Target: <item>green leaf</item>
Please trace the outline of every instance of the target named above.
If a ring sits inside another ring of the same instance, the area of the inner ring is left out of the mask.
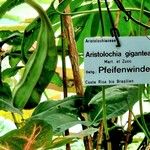
[[[53,129],[55,134],[59,134],[63,132],[73,126],[77,124],[81,124],[86,123],[79,120],[78,119],[78,118],[70,114],[64,113],[56,111],[48,111],[50,112],[46,112],[42,114],[41,114],[31,117],[31,121],[33,119],[41,119],[52,125]]]
[[[28,54],[29,49],[30,49],[33,44],[37,39],[38,33],[39,33],[40,23],[36,25],[36,21],[38,20],[35,20],[35,21],[27,26],[24,32],[23,38],[21,46],[21,49],[23,57],[24,62],[27,62]]]
[[[20,60],[21,58],[21,52],[20,47],[22,39],[22,33],[21,33],[17,31],[12,32],[8,30],[4,31],[0,31],[0,37],[2,40],[0,42],[0,47],[4,45],[2,44],[8,43],[6,44],[12,45],[13,45],[13,46],[10,51],[11,52],[6,52],[6,56],[5,54],[6,57],[8,54],[9,58],[9,62],[12,67],[16,66]]]
[[[39,17],[37,17],[37,18],[33,20],[33,22],[29,24],[26,28],[24,32],[24,35],[21,48],[23,56],[24,61],[26,62],[28,58],[28,51],[30,47],[31,49],[31,47],[35,41],[36,41],[40,26],[41,21]],[[53,3],[51,2],[50,6],[47,10],[46,12],[52,23],[53,24],[57,22],[57,23],[60,22],[60,18],[56,11],[55,11],[53,7]],[[59,6],[59,11],[63,11],[66,7],[67,6],[65,5],[70,3],[70,0],[66,0],[68,1],[62,1],[64,2],[60,5]]]
[[[76,138],[80,138],[81,139],[85,137],[86,136],[92,135],[93,134],[99,130],[96,128],[94,128],[90,127],[92,128],[87,128],[87,129],[80,131],[82,132],[77,133],[73,133],[67,136],[69,137]]]
[[[5,100],[1,98],[0,99],[0,110],[8,111],[16,113],[21,114],[20,110],[14,107],[12,103]]]
[[[5,149],[10,150],[28,150],[47,149],[51,146],[51,143],[53,134],[51,125],[46,123],[45,121],[41,120],[31,120],[33,121],[28,121],[25,125],[25,126],[19,129],[14,130],[1,137],[0,138],[0,148],[1,150]]]
[[[80,36],[78,40],[77,41],[77,45],[79,48],[79,50],[82,50],[78,52],[83,52],[83,48],[84,50],[83,45],[85,37],[90,37],[91,35],[91,30],[92,26],[91,28],[93,22],[92,22],[94,15],[92,15],[94,14],[90,15],[86,23],[85,22],[85,27],[83,29],[80,33]]]
[[[76,36],[77,43],[77,46],[80,53],[83,53],[83,44],[85,37],[89,37],[91,32],[91,28],[93,27],[91,27],[94,14],[90,14],[92,15],[87,15],[83,17],[83,16],[80,18],[78,19],[77,17],[76,23],[74,20],[74,24],[76,27],[80,26],[80,33],[79,31],[77,36],[76,34],[77,38]],[[80,10],[84,9],[83,10],[89,9],[93,9],[93,7],[94,7],[92,3],[86,5],[81,9]]]
[[[9,54],[9,63],[12,68],[17,67],[17,65],[21,60],[22,59],[21,50],[20,46],[13,46]]]
[[[98,93],[102,91],[102,86],[87,86],[85,90],[83,104],[88,105],[89,101]],[[113,86],[111,85],[107,85],[109,86],[105,86],[105,88],[109,88]]]
[[[99,19],[97,18],[99,18],[99,14],[94,14],[93,17],[92,21],[91,19],[92,22],[90,32],[91,32],[90,35],[91,36],[93,37],[100,34],[100,32],[97,32],[100,30],[100,26],[97,26],[95,29],[95,25],[99,25],[100,23]]]
[[[102,91],[102,86],[87,86],[84,93],[84,98],[85,96],[84,100],[84,104],[88,105],[89,101],[98,93],[101,91]]]
[[[136,117],[137,121],[135,120],[134,121],[132,124],[131,136],[132,135],[133,136],[138,133],[141,132],[143,132],[141,128],[137,122],[138,121],[143,127],[142,118],[142,116],[141,115],[137,115]],[[149,122],[150,118],[150,113],[148,113],[150,112],[146,113],[143,115],[147,128],[150,129],[150,120]]]
[[[51,81],[51,83],[56,85],[60,87],[64,84],[63,83],[62,79],[59,74],[55,72],[55,73],[52,78]]]
[[[2,73],[2,79],[5,80],[7,78],[9,78],[16,75],[16,73],[23,67],[21,66],[18,66],[14,67],[5,69]]]
[[[21,4],[25,1],[23,0],[7,0],[7,1],[3,3],[0,7],[0,18],[8,11],[15,7],[16,6]]]
[[[0,45],[2,45],[6,43],[10,45],[21,45],[22,35],[23,34],[18,31],[14,31],[12,32],[8,30],[4,31],[0,31],[0,37],[2,40],[1,42],[0,40]]]
[[[68,143],[71,143],[76,142],[77,139],[82,139],[86,136],[91,135],[98,131],[98,129],[94,128],[90,128],[86,129],[78,133],[71,133],[70,135],[62,137],[55,138],[52,142],[51,148],[57,148],[61,146],[63,146]]]
[[[71,2],[73,0],[65,0],[61,1],[61,2],[58,6],[58,10],[61,11],[65,9]]]
[[[71,10],[73,10],[75,12],[77,8],[78,10],[79,6],[80,8],[81,6],[84,1],[85,0],[75,0],[71,2],[70,6]]]
[[[34,118],[43,119],[48,122],[48,123],[52,125],[53,129],[55,132],[56,133],[64,132],[67,129],[77,124],[85,123],[87,122],[82,122],[79,120],[78,119],[78,112],[77,103],[83,99],[83,97],[73,96],[72,97],[66,98],[63,100],[54,101],[52,100],[44,102],[38,105],[34,112],[33,113],[31,119]]]
[[[126,36],[131,35],[134,33],[132,33],[131,22],[130,21],[126,22],[124,18],[123,19],[124,15],[122,12],[120,18],[121,22],[120,20],[118,25],[120,34],[121,35],[125,35],[123,36],[128,35]],[[127,24],[126,25],[126,26],[123,25]]]
[[[62,100],[56,100],[58,101],[50,100],[46,101],[39,104],[32,114],[32,116],[38,115],[43,113],[51,111],[56,110],[59,108],[68,108],[69,111],[73,110],[77,111],[77,108],[75,107],[77,102],[80,101],[82,101],[83,97],[77,96],[73,96],[65,98]],[[76,114],[75,112],[74,114]]]
[[[2,83],[4,84],[0,85],[0,110],[8,111],[21,114],[20,110],[19,110],[13,106],[11,99],[12,101],[12,95],[10,87],[7,83]]]
[[[138,88],[137,86],[129,85],[117,85],[119,86],[115,86],[105,89],[106,102],[107,118],[110,119],[110,118],[119,116],[123,114],[131,108],[138,100]],[[102,119],[102,110],[103,112],[102,101],[103,101],[102,92],[99,92],[98,94],[93,97],[89,103],[91,105],[93,105],[93,110],[90,112],[90,116],[93,121],[98,121]]]
[[[11,101],[12,95],[10,87],[7,83],[2,83],[2,85],[0,85],[0,98],[3,99],[8,100],[6,101]]]
[[[16,67],[17,65],[20,61],[20,56],[13,56],[13,54],[9,56],[9,63],[12,68]]]
[[[62,146],[63,146],[68,143],[72,143],[76,141],[74,138],[75,137],[70,137],[64,136],[66,137],[61,137],[55,138],[52,142],[52,143],[50,147],[51,149],[58,148]]]

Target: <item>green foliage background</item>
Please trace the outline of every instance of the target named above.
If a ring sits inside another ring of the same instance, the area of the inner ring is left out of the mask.
[[[73,142],[81,137],[81,136],[58,137],[63,134],[65,130],[77,124],[81,124],[90,127],[86,134],[83,132],[83,136],[87,136],[87,134],[94,134],[97,130],[91,130],[93,125],[96,129],[96,125],[104,118],[102,114],[103,110],[102,102],[103,100],[102,87],[85,87],[85,97],[80,97],[76,96],[68,97],[60,101],[49,100],[39,104],[35,109],[30,118],[20,124],[18,129],[10,132],[0,138],[0,145],[1,149],[7,148],[13,150],[16,145],[19,146],[17,150],[22,150],[25,144],[29,142],[26,138],[31,136],[36,126],[40,126],[43,130],[37,135],[33,135],[34,140],[37,141],[30,145],[34,149],[43,148],[43,141],[47,138],[44,147],[46,149],[59,147],[69,142]],[[6,18],[8,25],[12,20],[14,25],[0,26],[0,46],[2,47],[4,43],[6,43],[12,46],[11,50],[1,55],[2,63],[7,56],[11,68],[7,68],[1,72],[0,99],[0,109],[14,113],[22,114],[22,112],[13,106],[12,100],[12,89],[11,84],[7,80],[16,75],[17,72],[27,64],[23,63],[23,66],[18,66],[19,61],[26,62],[32,52],[29,51],[33,44],[37,39],[41,21],[38,16],[34,19],[26,20],[11,13],[12,9],[20,7],[19,11],[23,11],[23,13],[28,13],[29,6],[25,5],[23,0],[8,0],[4,1],[0,1],[0,17],[3,22]],[[63,12],[67,5],[70,5],[71,10],[71,14],[67,14],[72,16],[73,24],[79,57],[80,57],[80,64],[84,61],[83,58],[84,47],[83,42],[86,37],[102,36],[102,31],[99,16],[97,1],[93,0],[65,0],[58,4],[58,1],[38,0],[37,2],[43,6],[47,6],[46,12],[51,22],[55,35],[56,44],[59,56],[62,52],[61,45],[61,33],[60,26],[61,28],[60,15],[66,15]],[[138,94],[139,90],[137,86],[124,85],[126,86],[115,86],[106,88],[107,119],[108,119],[122,115],[126,112],[139,100]],[[112,15],[121,36],[130,36],[149,35],[150,30],[140,26],[130,19],[126,21],[125,17],[128,17],[124,13],[119,10],[113,0],[109,4]],[[149,0],[123,0],[122,4],[129,12],[130,10],[132,16],[139,21],[147,25],[150,25],[150,5]],[[104,25],[105,36],[111,36],[110,33],[111,26],[109,17],[104,2],[101,3]],[[93,106],[88,110],[84,110],[88,115],[87,121],[81,121],[79,118],[79,114],[83,111],[80,106],[89,106],[89,105]],[[53,83],[62,87],[62,80],[59,75],[60,74],[55,73],[51,81]],[[142,87],[144,96],[149,100],[149,85],[143,85]],[[51,138],[56,136],[59,136],[54,140]],[[66,45],[66,52],[68,55],[68,50]],[[16,138],[15,143],[12,139]],[[145,129],[144,132],[148,132]]]

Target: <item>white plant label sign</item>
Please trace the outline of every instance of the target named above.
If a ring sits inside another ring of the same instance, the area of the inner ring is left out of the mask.
[[[120,43],[121,43],[121,47],[116,47],[116,41],[114,37],[94,37],[86,38],[84,42],[84,74],[85,76],[84,81],[86,85],[103,85],[124,84],[143,84],[150,83],[150,39],[149,37],[141,36],[135,37],[119,37]]]

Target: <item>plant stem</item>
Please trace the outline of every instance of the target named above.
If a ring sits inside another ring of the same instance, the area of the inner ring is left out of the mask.
[[[64,98],[68,96],[67,81],[66,66],[66,44],[67,46],[66,41],[66,35],[64,25],[64,20],[62,15],[60,15],[61,29],[61,38],[62,36],[61,40],[62,50],[62,56],[61,54],[62,58],[62,69],[63,83],[63,90]],[[67,143],[66,146],[66,150],[71,150],[71,147],[69,143]],[[65,132],[65,136],[69,135],[69,130],[68,128]],[[61,0],[58,1],[61,2]]]
[[[45,90],[44,93],[44,94],[47,100],[49,100],[49,98]]]
[[[64,98],[68,96],[67,84],[67,80],[66,67],[66,49],[65,45],[67,45],[66,42],[66,35],[64,31],[64,27],[63,18],[64,17],[60,16],[61,18],[61,29],[62,43],[62,68],[63,82],[63,88]]]
[[[118,26],[121,14],[121,11],[120,10],[116,12],[116,16],[115,23],[114,24],[117,29],[118,27]]]
[[[139,105],[141,118],[142,124],[145,131],[146,135],[148,138],[149,140],[150,138],[150,134],[145,121],[144,117],[143,108],[142,95],[143,85],[139,85],[138,87],[139,87],[138,93],[139,101]]]
[[[67,13],[63,12],[61,12],[56,9],[55,10],[58,14],[65,15],[72,15],[70,16],[77,15],[82,15],[80,14],[85,15],[94,13],[98,13],[99,11],[99,9],[88,10],[75,12],[69,13],[65,12]],[[140,12],[142,10],[139,8],[128,7],[127,6],[126,11],[136,11]],[[115,8],[110,8],[111,13],[112,12],[116,12],[121,10],[117,8],[113,9]],[[149,14],[150,14],[150,11],[146,10],[143,10],[144,13]],[[106,8],[102,8],[102,12],[107,12],[107,9]]]
[[[103,103],[102,101],[103,113],[103,121],[104,129],[106,137],[107,143],[107,149],[110,150],[111,150],[111,143],[109,141],[110,138],[109,135],[107,123],[107,108],[106,103],[105,90],[105,86],[102,86],[102,95]]]
[[[65,48],[66,42],[66,35],[64,31],[64,24],[62,15],[60,16],[61,24],[61,29],[62,43],[62,68],[63,82],[63,90],[64,98],[68,96],[67,83],[66,67],[66,46]],[[66,145],[66,150],[71,150],[71,147],[69,143],[67,144]],[[68,134],[69,136],[69,130],[68,128],[65,132],[66,137]]]
[[[65,28],[65,32],[67,37],[68,43],[68,45],[69,55],[72,67],[74,80],[75,87],[77,95],[84,96],[84,92],[81,78],[80,73],[79,64],[78,53],[75,40],[73,25],[71,16],[63,16]],[[92,144],[92,140],[90,136],[88,136],[84,138],[84,145],[86,150],[93,150]],[[70,13],[70,8],[68,5],[66,9],[65,8],[65,13]],[[86,119],[82,119],[85,117],[81,117],[81,120],[83,121]],[[85,126],[81,126],[83,127],[84,130],[85,128]],[[82,115],[83,114],[79,115],[82,116]]]
[[[11,114],[15,124],[18,130],[19,126],[15,115],[13,112]]]
[[[131,20],[129,20],[130,28],[132,37],[133,36],[135,35],[133,26]]]
[[[118,27],[118,26],[120,19],[121,14],[121,10],[118,10],[116,13],[115,23],[114,24],[117,29]],[[121,2],[123,1],[121,0],[120,0]]]
[[[2,59],[1,55],[2,57],[1,53],[2,55],[2,50],[0,46],[0,86],[2,86],[2,82],[1,73],[1,57]],[[17,120],[14,113],[11,112],[12,117],[17,128],[19,128],[17,121]]]
[[[138,121],[137,117],[134,114],[131,108],[130,108],[130,106],[129,106],[129,110],[131,113],[134,119],[137,123],[147,138],[148,139],[150,138],[148,137],[147,132],[145,131],[145,128],[141,125],[141,123]],[[128,104],[129,105],[129,104]]]
[[[80,74],[79,63],[78,53],[75,40],[74,32],[71,16],[64,16],[64,23],[67,35],[68,43],[68,45],[69,55],[72,67],[73,72],[74,80],[76,91],[77,94],[83,96],[84,94],[84,92],[81,78]],[[70,7],[68,6],[65,10],[65,12],[70,12]]]
[[[146,84],[143,91],[144,96],[149,100],[150,99],[150,95],[149,84]]]
[[[137,118],[134,114],[132,110],[129,108],[131,113],[132,113],[133,116],[135,121],[136,121],[139,126],[147,138],[148,139],[149,139],[147,134],[144,128],[140,123]]]
[[[103,122],[101,122],[99,128],[97,137],[97,141],[96,150],[101,150],[101,146],[103,137]]]
[[[129,109],[128,120],[128,126],[127,131],[128,133],[126,137],[125,146],[124,150],[127,150],[128,143],[130,136],[130,134],[132,129],[131,128],[132,117],[132,113]]]
[[[99,0],[97,0],[99,11],[99,17],[102,31],[102,36],[104,36],[105,32],[103,18],[101,5],[101,1]]]
[[[143,107],[142,97],[143,85],[138,85],[139,89],[138,87],[139,91],[138,89],[139,104],[141,119],[142,123],[144,131],[145,131],[145,135],[147,136],[148,140],[150,140],[150,134],[147,126],[144,118]],[[140,23],[142,20],[144,9],[144,2],[146,1],[142,0],[141,0],[141,4],[140,15],[139,19]],[[139,26],[139,35],[141,35],[141,26]]]

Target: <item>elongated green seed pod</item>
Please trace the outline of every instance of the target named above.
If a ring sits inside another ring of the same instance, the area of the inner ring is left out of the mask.
[[[33,90],[31,95],[29,99],[24,108],[26,109],[30,109],[36,107],[38,104],[41,98],[41,96],[45,89],[47,87],[51,80],[55,72],[56,67],[57,63],[57,49],[55,45],[55,39],[54,34],[51,28],[48,29],[52,32],[51,33],[49,37],[51,39],[49,39],[51,44],[51,48],[49,49],[48,49],[46,58],[44,64],[42,72],[42,74],[41,74],[39,79],[34,89]]]
[[[41,25],[40,30],[38,36],[37,43],[37,47],[35,51],[29,59],[25,67],[25,70],[22,78],[19,83],[14,90],[13,95],[13,100],[14,106],[18,108],[23,109],[26,104],[28,101],[31,95],[33,90],[37,83],[42,73],[44,65],[45,62],[47,57],[48,51],[56,47],[55,44],[55,42],[53,39],[52,43],[50,39],[52,38],[54,39],[54,35],[51,24],[44,10],[37,4],[34,1],[30,0],[25,0],[28,4],[32,6],[39,14],[41,19]]]

